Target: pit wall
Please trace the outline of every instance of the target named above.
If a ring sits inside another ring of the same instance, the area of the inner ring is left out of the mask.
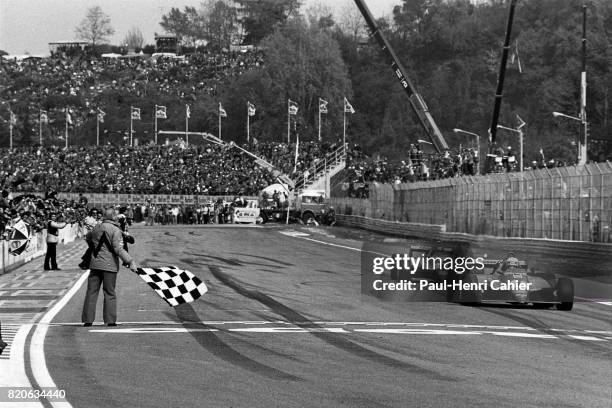
[[[513,238],[548,239],[612,243],[612,164],[608,162],[579,166],[480,176],[469,176],[425,182],[401,184],[389,184],[371,183],[369,199],[361,199],[333,196],[330,201],[339,215],[364,217],[370,219],[443,226],[444,231],[487,236]]]
[[[31,240],[30,249],[19,255],[15,256],[8,253],[9,246],[6,240],[0,241],[0,275],[7,273],[20,266],[38,257],[43,256],[46,252],[46,238],[47,230],[41,232],[35,233]],[[73,242],[81,236],[78,224],[72,224],[59,230],[59,239],[60,245]],[[44,266],[41,263],[40,268]]]

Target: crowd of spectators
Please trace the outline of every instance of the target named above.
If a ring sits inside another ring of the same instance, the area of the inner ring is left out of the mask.
[[[6,189],[2,189],[0,201],[0,237],[5,238],[6,227],[13,225],[21,219],[29,225],[35,233],[46,228],[48,221],[54,216],[61,216],[63,220],[69,223],[76,222],[82,222],[88,214],[87,199],[80,195],[80,200],[59,200],[55,191],[50,190],[41,195],[23,194],[13,193]]]
[[[50,189],[64,192],[113,193],[222,195],[235,194],[256,195],[275,180],[271,172],[257,164],[251,156],[231,147],[211,144],[186,148],[178,146],[144,146],[131,148],[123,146],[77,146],[64,149],[57,147],[40,147],[9,149],[0,149],[0,187],[15,192],[44,192]]]
[[[158,95],[175,96],[187,103],[192,102],[203,93],[215,95],[218,83],[263,65],[263,54],[257,51],[217,53],[200,52],[178,58],[174,57],[153,57],[136,55],[112,58],[83,53],[68,58],[59,54],[48,58],[0,59],[0,99],[16,104],[13,109],[19,118],[28,115],[37,116],[41,107],[47,110],[51,125],[57,119],[63,125],[64,110],[68,104],[71,109],[71,118],[76,125],[80,125],[89,118],[95,117],[99,102],[107,94],[118,94],[124,96],[144,96],[152,92]]]

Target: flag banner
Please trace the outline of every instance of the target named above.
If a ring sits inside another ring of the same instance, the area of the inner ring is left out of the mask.
[[[526,122],[517,114],[516,116],[518,120],[518,123],[517,130],[519,130],[525,126],[526,124]]]
[[[47,111],[43,110],[41,110],[40,113],[40,122],[43,123],[48,123],[49,121],[48,115]]]
[[[328,112],[327,106],[328,102],[321,98],[319,98],[319,107],[320,113],[324,113],[327,114]]]
[[[347,114],[348,113],[354,114],[355,112],[354,108],[352,106],[349,102],[345,96],[344,101],[344,110]]]
[[[19,255],[30,248],[31,240],[31,227],[26,223],[20,219],[12,228],[8,234],[8,253],[15,256]]]
[[[191,303],[206,293],[208,289],[204,283],[190,271],[183,270],[175,266],[165,266],[152,268],[146,267],[137,268],[137,273],[158,295],[172,307],[187,303]]]
[[[515,41],[515,46],[510,58],[510,65],[514,65],[516,62],[519,73],[522,73],[522,67],[519,55],[518,46],[518,41]]]
[[[98,121],[102,123],[104,123],[104,117],[106,114],[105,112],[98,108]]]
[[[296,102],[289,100],[289,114],[292,115],[297,115],[298,111],[298,106]]]
[[[10,124],[12,125],[16,125],[17,123],[17,117],[11,110],[10,113]]]
[[[131,110],[131,119],[134,120],[141,120],[141,115],[140,108],[136,108],[132,107]]]
[[[71,116],[67,108],[66,110],[66,122],[71,125],[73,124],[73,121]]]
[[[190,106],[188,105],[186,105],[186,118],[191,118],[191,113]]]
[[[155,114],[157,119],[167,119],[167,115],[166,106],[157,106],[156,108],[156,112]]]
[[[249,116],[255,116],[256,110],[255,105],[249,102],[247,102],[248,117]]]
[[[227,114],[224,108],[223,108],[221,103],[219,103],[219,116],[222,117],[227,117]]]

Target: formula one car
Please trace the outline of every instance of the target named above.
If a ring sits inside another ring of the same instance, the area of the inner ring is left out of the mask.
[[[451,282],[447,284],[447,297],[450,301],[470,305],[488,302],[496,302],[518,304],[531,304],[537,308],[549,308],[554,305],[557,309],[567,311],[572,309],[574,301],[574,285],[571,279],[558,276],[552,273],[537,272],[527,267],[526,262],[517,260],[512,253],[505,260],[484,260],[484,270],[472,270],[463,274],[455,274]]]

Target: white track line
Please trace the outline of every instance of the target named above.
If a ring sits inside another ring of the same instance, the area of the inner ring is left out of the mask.
[[[385,254],[371,251],[366,251],[359,248],[350,247],[348,246],[331,243],[307,237],[300,234],[300,235],[290,232],[280,231],[281,234],[295,238],[302,239],[325,245],[330,246],[341,248],[354,251],[361,252],[369,253],[377,255],[385,256],[386,257],[390,256],[389,254]]]
[[[31,340],[30,349],[30,362],[33,376],[39,387],[53,388],[57,388],[47,368],[44,350],[44,342],[50,323],[61,310],[70,300],[74,295],[78,291],[89,275],[89,270],[81,276],[70,289],[64,295],[41,319],[35,330]],[[50,403],[53,407],[64,408],[70,408],[73,406],[67,401],[59,401],[51,400]]]

